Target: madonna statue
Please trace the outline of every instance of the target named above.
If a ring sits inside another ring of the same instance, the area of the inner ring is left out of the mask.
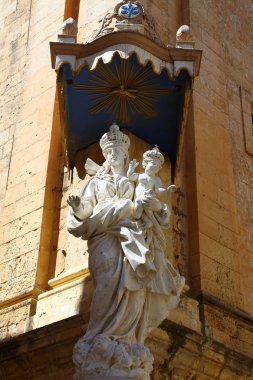
[[[95,286],[90,313],[90,319],[86,334],[75,344],[73,358],[76,368],[75,380],[100,377],[115,377],[149,380],[152,369],[153,357],[147,347],[144,346],[145,339],[151,330],[158,326],[178,304],[181,291],[184,285],[184,278],[180,276],[164,256],[164,242],[162,229],[167,228],[169,224],[169,207],[160,201],[153,191],[144,192],[142,199],[138,198],[138,206],[142,201],[142,208],[152,213],[152,223],[146,224],[146,228],[136,210],[135,193],[136,183],[127,176],[128,154],[130,143],[128,136],[121,132],[116,124],[113,124],[108,132],[101,137],[100,144],[105,161],[101,167],[88,159],[86,165],[87,172],[93,175],[77,197],[73,195],[68,198],[69,210],[67,225],[68,231],[76,237],[88,240],[89,268]]]

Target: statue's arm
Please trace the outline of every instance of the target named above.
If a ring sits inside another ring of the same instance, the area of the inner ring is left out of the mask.
[[[136,167],[140,164],[135,160],[137,159],[133,159],[129,164],[129,169],[128,167],[127,175],[128,179],[134,182],[137,182],[139,177],[139,174],[135,172]]]
[[[165,228],[168,228],[169,224],[170,216],[170,211],[169,206],[165,203],[159,201],[156,197],[151,194],[145,194],[143,201],[143,206],[147,209],[149,209],[154,212],[155,217],[159,224]]]
[[[167,192],[167,187],[163,186],[162,183],[161,178],[159,177],[157,177],[155,183],[155,193],[158,195],[162,194],[161,195]]]
[[[172,192],[171,193],[176,191],[177,189],[175,185],[173,184],[166,187],[162,185],[162,183],[160,177],[157,177],[157,180],[155,184],[155,191],[157,195],[161,195],[168,192]]]
[[[77,195],[70,195],[67,200],[67,202],[72,209],[75,217],[80,220],[84,220],[91,216],[93,209],[92,204],[88,201],[82,201],[81,197]]]
[[[138,182],[138,177],[139,177],[138,173],[130,173],[132,174],[127,173],[127,176],[129,180],[134,182]]]
[[[67,203],[69,204],[70,208],[70,216],[71,214],[80,221],[83,221],[87,219],[92,215],[93,209],[97,203],[96,198],[96,183],[94,180],[90,180],[84,187],[81,192],[80,195],[70,195],[68,198]]]

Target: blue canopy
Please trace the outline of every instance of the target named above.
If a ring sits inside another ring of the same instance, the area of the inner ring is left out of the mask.
[[[70,169],[74,167],[76,152],[98,141],[112,123],[116,122],[121,128],[125,128],[135,135],[152,145],[158,145],[159,149],[170,158],[172,165],[172,171],[175,164],[178,146],[180,127],[185,95],[185,90],[191,86],[191,78],[186,70],[182,70],[176,78],[171,79],[166,69],[162,70],[160,74],[154,73],[151,61],[144,65],[139,63],[137,55],[133,53],[128,59],[122,59],[116,52],[111,61],[105,64],[101,58],[93,71],[86,64],[75,74],[68,63],[62,65],[58,73],[58,81],[63,89],[62,93],[65,105],[66,146]]]

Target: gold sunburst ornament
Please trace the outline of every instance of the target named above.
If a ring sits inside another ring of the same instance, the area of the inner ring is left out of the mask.
[[[129,59],[125,60],[121,59],[119,64],[111,65],[100,63],[94,71],[90,72],[90,76],[87,84],[75,84],[74,88],[79,91],[86,91],[90,100],[89,113],[94,114],[103,112],[111,114],[116,121],[123,123],[127,123],[130,119],[131,115],[136,114],[141,114],[151,118],[155,117],[158,113],[156,105],[160,97],[171,95],[176,88],[160,89],[151,67],[149,64],[146,67],[134,65]]]

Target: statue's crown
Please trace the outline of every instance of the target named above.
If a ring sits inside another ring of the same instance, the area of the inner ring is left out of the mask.
[[[164,157],[160,151],[159,150],[158,146],[156,145],[152,150],[146,151],[143,155],[143,159],[145,160],[147,158],[156,158],[160,161],[161,165],[164,163]]]
[[[119,126],[115,123],[113,123],[110,127],[108,132],[103,135],[100,140],[100,144],[102,151],[104,151],[112,147],[116,147],[116,146],[120,147],[124,150],[128,150],[128,149],[130,145],[130,141],[127,135],[120,131]]]

